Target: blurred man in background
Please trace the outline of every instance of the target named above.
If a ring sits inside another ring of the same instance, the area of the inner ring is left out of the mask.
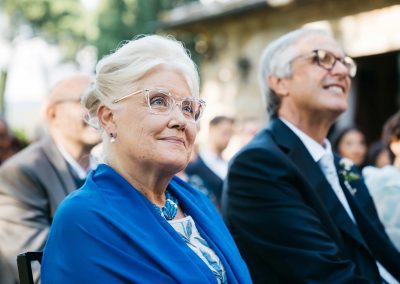
[[[84,121],[85,111],[80,104],[80,98],[90,85],[90,77],[85,75],[74,75],[59,82],[52,88],[46,102],[45,113],[49,134],[39,141],[34,143],[24,150],[15,155],[0,167],[0,255],[4,256],[6,265],[11,268],[8,272],[13,279],[13,283],[17,283],[18,275],[15,257],[20,253],[28,251],[39,251],[43,249],[56,208],[66,195],[81,186],[89,170],[94,167],[95,161],[91,159],[90,151],[98,143],[100,138],[99,133]],[[37,270],[35,276],[36,280],[40,277]]]
[[[226,149],[233,134],[234,128],[234,119],[224,116],[217,116],[210,121],[209,126],[209,133],[207,143],[204,148],[201,149],[196,159],[188,165],[185,172],[189,176],[189,180],[201,180],[206,195],[210,197],[218,208],[220,207],[220,202],[223,184],[223,180],[226,176],[227,170],[227,162],[222,155],[224,150]],[[198,182],[194,186],[200,187],[199,186]]]

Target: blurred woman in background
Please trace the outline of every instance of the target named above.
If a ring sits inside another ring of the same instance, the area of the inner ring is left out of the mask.
[[[353,161],[356,166],[361,169],[363,167],[367,151],[367,147],[365,137],[361,130],[355,127],[348,127],[340,131],[337,137],[334,142],[333,146],[335,152],[336,152],[341,156],[349,159]]]

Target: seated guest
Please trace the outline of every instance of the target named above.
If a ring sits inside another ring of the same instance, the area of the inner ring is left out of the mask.
[[[42,267],[42,283],[251,283],[248,270],[220,216],[207,198],[175,175],[187,166],[197,133],[196,125],[202,114],[205,103],[199,99],[199,80],[196,67],[181,43],[171,38],[152,35],[130,41],[112,54],[102,59],[97,65],[94,89],[82,101],[88,110],[90,123],[99,127],[103,138],[104,160],[88,177],[83,187],[66,198],[57,211],[44,252]]]
[[[332,152],[331,145],[326,137],[331,126],[339,115],[347,109],[351,79],[356,73],[356,63],[346,55],[336,40],[329,34],[320,30],[300,29],[287,34],[272,42],[265,50],[261,59],[260,80],[262,90],[267,99],[270,118],[269,126],[257,134],[252,141],[239,151],[230,163],[222,205],[222,212],[242,254],[250,270],[254,283],[386,283],[400,281],[400,254],[389,239],[380,221],[371,197],[360,175],[350,160],[341,158]]]
[[[204,148],[200,149],[197,158],[188,165],[185,172],[189,179],[189,182],[195,187],[201,190],[214,202],[215,205],[219,210],[223,184],[223,181],[226,176],[228,165],[227,161],[223,157],[223,151],[226,149],[233,134],[234,126],[234,119],[224,116],[216,116],[209,123],[209,133],[207,143]]]
[[[44,137],[5,161],[0,168],[0,257],[4,258],[3,263],[11,268],[0,275],[0,279],[7,274],[15,283],[18,278],[16,255],[28,251],[39,251],[43,250],[56,209],[67,194],[80,187],[86,177],[88,171],[97,165],[90,155],[91,149],[100,141],[99,133],[84,121],[86,111],[80,104],[80,98],[90,85],[91,77],[83,74],[76,74],[62,79],[52,87],[46,99],[44,108],[45,112],[45,122],[48,132]],[[38,282],[40,269],[34,268],[34,280]]]
[[[364,174],[366,183],[374,200],[376,206],[380,217],[390,238],[396,246],[399,251],[400,249],[400,111],[388,119],[384,126],[382,135],[383,143],[389,154],[391,164],[381,168],[369,167],[364,168],[363,173]]]

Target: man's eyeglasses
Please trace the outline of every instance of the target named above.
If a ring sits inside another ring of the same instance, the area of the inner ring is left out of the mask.
[[[144,94],[148,105],[149,111],[154,114],[169,115],[175,105],[179,106],[183,114],[188,121],[195,123],[197,123],[201,117],[206,104],[203,100],[192,97],[188,97],[181,99],[175,99],[169,91],[161,89],[146,89],[142,90],[139,90],[117,99],[113,100],[112,103],[115,104],[132,96],[139,94]]]
[[[314,63],[315,62],[321,67],[329,71],[331,71],[334,67],[337,61],[340,61],[347,69],[350,77],[354,77],[356,75],[357,69],[357,68],[356,64],[352,58],[348,56],[341,57],[337,57],[331,52],[324,50],[313,50],[311,56],[307,56],[305,57],[309,57],[313,58]],[[304,57],[305,56],[300,56],[295,58],[292,61],[298,58]]]

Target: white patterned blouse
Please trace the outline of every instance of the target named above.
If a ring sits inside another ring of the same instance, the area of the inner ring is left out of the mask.
[[[197,229],[194,221],[191,216],[186,216],[185,218],[169,221],[169,223],[178,233],[186,243],[205,263],[211,270],[215,276],[219,284],[224,284],[228,283],[225,269],[222,263],[219,258],[216,254],[211,248],[207,242],[200,234]]]

